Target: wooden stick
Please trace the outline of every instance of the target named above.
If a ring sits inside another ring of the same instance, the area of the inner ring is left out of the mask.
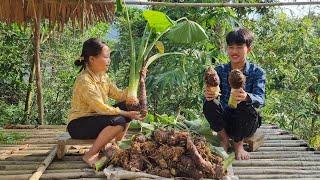
[[[55,145],[51,152],[47,157],[42,163],[40,167],[37,170],[30,178],[29,180],[38,180],[49,165],[52,161],[56,155],[57,149],[57,145]]]

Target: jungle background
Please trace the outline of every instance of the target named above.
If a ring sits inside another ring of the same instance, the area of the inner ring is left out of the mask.
[[[149,118],[156,122],[160,118],[175,119],[178,115],[190,120],[204,119],[202,113],[203,93],[203,74],[206,67],[228,62],[225,50],[225,36],[231,30],[238,27],[246,27],[252,30],[255,35],[253,52],[249,56],[250,61],[255,62],[265,69],[267,75],[266,98],[266,105],[261,110],[263,117],[263,123],[272,123],[290,131],[302,138],[308,140],[311,145],[316,148],[320,146],[320,20],[319,11],[310,8],[303,14],[288,11],[278,7],[258,8],[171,8],[167,7],[157,8],[151,8],[167,14],[173,20],[185,17],[198,23],[205,29],[210,39],[197,44],[187,45],[170,43],[165,37],[160,40],[164,43],[165,51],[183,51],[190,55],[185,57],[173,56],[163,58],[149,68],[147,79],[147,88],[149,107]],[[67,116],[70,105],[73,84],[79,70],[73,63],[80,55],[83,41],[91,37],[97,37],[102,39],[113,49],[111,66],[109,75],[120,88],[124,88],[128,85],[130,44],[127,26],[123,17],[116,17],[113,24],[97,23],[83,30],[73,28],[71,24],[66,26],[63,31],[50,31],[48,23],[44,22],[42,27],[41,54],[45,116],[45,124],[67,124]],[[34,81],[28,82],[33,73],[33,60],[32,32],[30,28],[0,23],[0,127],[9,124],[39,124]],[[131,7],[130,13],[135,39],[141,37],[146,23],[142,16],[143,9],[151,7],[137,8]],[[16,137],[0,136],[0,141],[10,141]],[[247,0],[242,2],[265,2],[260,0]],[[186,0],[183,2],[206,2],[197,0]],[[168,2],[177,2],[174,0],[168,0]],[[26,102],[30,98],[30,105]],[[214,2],[224,2],[218,0]]]

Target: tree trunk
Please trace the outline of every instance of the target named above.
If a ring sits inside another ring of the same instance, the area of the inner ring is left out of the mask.
[[[41,81],[42,81],[41,73],[40,54],[40,34],[41,28],[40,30],[41,22],[42,9],[40,9],[40,10],[36,12],[34,19],[34,62],[36,78],[37,95],[38,115],[39,124],[43,125],[44,123],[44,109],[42,91],[42,85]],[[39,1],[39,3],[43,3],[43,1]],[[41,4],[40,7],[42,7]]]
[[[28,83],[28,87],[27,92],[25,106],[25,120],[23,124],[25,124],[28,120],[30,116],[32,100],[33,89],[32,86],[34,85],[32,85],[35,73],[35,65],[34,61],[35,57],[33,55],[33,59],[31,61],[30,66],[31,64],[31,69]]]

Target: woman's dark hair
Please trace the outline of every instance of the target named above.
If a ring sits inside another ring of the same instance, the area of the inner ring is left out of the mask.
[[[245,44],[246,44],[247,47],[251,47],[252,43],[253,43],[254,37],[253,33],[248,29],[242,28],[231,31],[231,32],[228,33],[226,37],[226,41],[228,46],[234,44],[240,45]]]
[[[83,46],[81,55],[79,59],[74,62],[75,65],[77,66],[81,66],[80,72],[81,71],[85,68],[89,61],[89,57],[92,56],[96,56],[100,54],[102,50],[105,45],[105,43],[100,40],[96,38],[91,38],[89,39],[83,43]]]

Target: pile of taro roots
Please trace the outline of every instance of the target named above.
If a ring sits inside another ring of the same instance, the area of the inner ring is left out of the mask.
[[[223,171],[222,164],[223,159],[220,157],[211,153],[210,149],[207,147],[205,138],[198,136],[192,137],[189,132],[175,131],[171,131],[155,130],[151,138],[147,138],[143,135],[139,135],[135,137],[129,149],[123,150],[116,146],[112,146],[113,151],[115,152],[112,159],[109,164],[116,166],[119,166],[127,170],[139,172],[140,171],[164,177],[186,177],[195,179],[206,178],[212,178],[221,179],[226,172]]]

